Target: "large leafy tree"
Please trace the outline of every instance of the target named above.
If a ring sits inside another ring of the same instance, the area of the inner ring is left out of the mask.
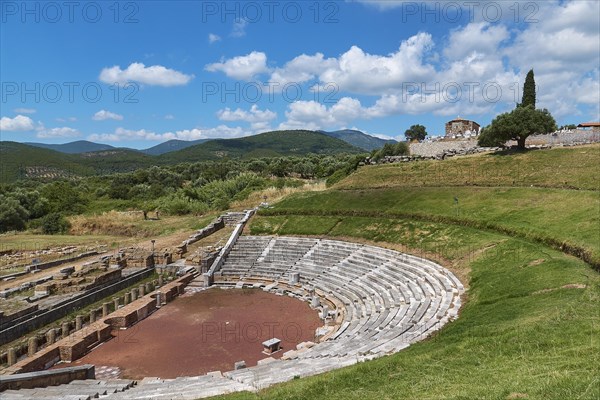
[[[420,141],[424,140],[427,135],[426,129],[425,126],[417,124],[418,125],[413,125],[408,129],[405,132],[405,136],[407,140],[411,141],[416,140]]]
[[[527,137],[533,134],[544,134],[552,132],[557,129],[556,122],[548,110],[544,109],[543,110],[535,109],[531,105],[518,107],[510,112],[502,114],[496,117],[489,126],[485,128],[480,136],[479,141],[479,145],[497,145],[505,142],[509,140],[516,140],[519,149],[525,149],[525,144]]]
[[[513,111],[499,115],[492,122],[489,126],[484,128],[479,136],[478,143],[481,146],[498,146],[502,145],[509,140],[516,140],[519,149],[525,149],[525,144],[527,137],[533,134],[544,134],[553,132],[557,130],[557,126],[555,120],[547,109],[540,110],[535,108],[536,104],[536,93],[534,73],[532,68],[527,75],[524,83],[522,101]]]

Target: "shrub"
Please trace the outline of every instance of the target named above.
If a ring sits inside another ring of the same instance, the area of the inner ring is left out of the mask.
[[[209,208],[207,204],[200,201],[194,200],[178,195],[171,195],[161,198],[157,203],[157,207],[160,211],[170,215],[184,215],[192,213],[205,213]]]
[[[50,213],[43,217],[41,221],[41,229],[44,234],[55,234],[64,233],[68,231],[70,227],[70,223],[66,220],[62,214],[58,213]]]
[[[26,222],[29,216],[27,211],[24,207],[20,205],[19,201],[13,198],[7,198],[0,195],[0,232],[4,232],[12,230],[24,230]]]
[[[400,142],[393,144],[387,143],[379,150],[373,152],[372,159],[377,162],[386,156],[391,156],[408,155],[410,151],[408,144],[405,142]]]

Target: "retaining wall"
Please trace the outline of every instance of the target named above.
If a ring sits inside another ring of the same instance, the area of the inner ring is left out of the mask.
[[[17,311],[13,313],[6,315],[0,314],[0,329],[4,329],[9,323],[26,315],[36,311],[40,308],[38,304],[34,304],[23,309]]]
[[[84,258],[99,254],[101,254],[96,251],[91,251],[83,253],[76,256],[63,259],[56,260],[43,263],[29,265],[25,266],[25,272],[29,272],[33,270],[43,270],[74,261]]]

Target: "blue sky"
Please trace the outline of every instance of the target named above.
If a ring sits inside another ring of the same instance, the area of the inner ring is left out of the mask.
[[[411,124],[425,124],[430,135],[442,135],[444,122],[459,115],[487,125],[496,114],[511,109],[519,99],[525,74],[533,67],[538,87],[538,106],[550,109],[560,125],[600,119],[600,1],[437,2],[375,1],[268,2],[177,1],[99,2],[15,2],[1,0],[0,70],[1,86],[0,133],[2,140],[61,143],[82,139],[142,149],[170,139],[230,138],[277,129],[326,129],[357,128],[373,135],[400,138]]]

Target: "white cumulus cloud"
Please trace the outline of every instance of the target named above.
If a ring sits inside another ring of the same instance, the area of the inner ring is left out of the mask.
[[[134,130],[120,127],[111,133],[101,133],[89,135],[87,139],[91,141],[114,142],[133,141],[137,140],[154,141],[165,141],[174,139],[183,140],[191,140],[215,138],[230,138],[246,136],[253,133],[251,131],[247,131],[239,127],[231,127],[224,125],[220,125],[212,128],[197,128],[159,133],[149,130],[144,129]]]
[[[473,22],[460,29],[453,30],[450,35],[449,43],[444,50],[444,54],[448,60],[453,60],[462,59],[470,55],[474,52],[485,54],[495,51],[501,43],[510,37],[508,30],[504,25],[492,25],[486,22]]]
[[[194,77],[194,75],[188,75],[181,72],[158,65],[150,66],[146,67],[143,63],[132,63],[124,71],[119,66],[115,66],[108,68],[104,68],[101,72],[99,78],[102,82],[109,84],[117,83],[122,84],[128,82],[137,82],[143,84],[161,86],[166,87],[187,85]]]
[[[120,121],[124,119],[123,115],[118,114],[105,110],[101,110],[97,112],[96,112],[92,118],[93,120],[98,121],[111,120],[115,120]]]
[[[362,118],[366,119],[370,118],[370,111],[362,107],[360,101],[349,97],[345,97],[329,107],[315,101],[297,101],[289,105],[286,113],[287,121],[280,124],[279,129],[311,129],[313,130],[331,128],[335,128],[347,125],[349,121]]]
[[[237,108],[236,110],[232,110],[229,108],[222,109],[217,112],[217,116],[220,120],[225,121],[243,121],[251,123],[264,122],[270,121],[277,118],[277,113],[274,112],[268,109],[264,110],[260,110],[255,103],[248,111]]]
[[[246,55],[236,57],[216,63],[209,64],[205,66],[205,70],[212,72],[221,71],[231,78],[241,80],[250,80],[259,74],[269,72],[269,68],[267,66],[267,57],[265,53],[254,51]]]
[[[0,131],[30,131],[34,129],[35,125],[32,119],[26,116],[22,115],[18,115],[13,118],[7,117],[2,117],[0,120]]]
[[[285,64],[282,68],[278,68],[274,70],[270,78],[270,82],[282,85],[289,83],[302,83],[313,79],[325,71],[331,68],[335,68],[337,65],[337,60],[334,58],[330,58],[326,59],[322,53],[317,53],[311,56],[304,54],[296,57]]]
[[[41,138],[71,138],[81,136],[80,132],[76,129],[70,127],[66,127],[46,128],[42,124],[37,130],[36,137]]]
[[[430,79],[435,73],[435,68],[431,65],[423,62],[425,55],[433,46],[433,41],[431,35],[427,33],[420,33],[402,42],[398,50],[390,55],[375,55],[367,53],[357,46],[353,46],[346,52],[339,57],[333,67],[325,68],[320,75],[320,81],[324,83],[334,83],[343,91],[366,94],[380,94],[396,89],[401,88],[403,83]]]

